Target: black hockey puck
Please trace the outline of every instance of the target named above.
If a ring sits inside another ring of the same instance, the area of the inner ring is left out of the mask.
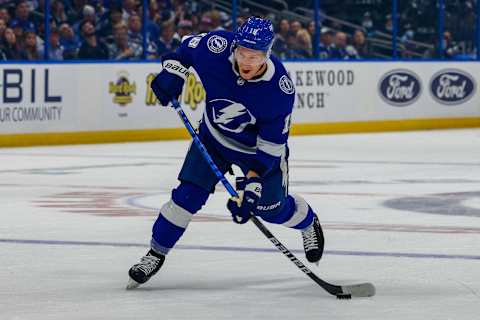
[[[352,298],[351,294],[340,294],[336,295],[336,297],[337,299],[348,300]]]

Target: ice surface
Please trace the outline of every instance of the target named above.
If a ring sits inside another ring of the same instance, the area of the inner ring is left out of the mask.
[[[206,207],[196,216],[176,249],[172,251],[160,273],[136,291],[126,291],[127,271],[147,250],[151,227],[160,206],[168,199],[188,145],[188,141],[5,149],[0,150],[0,319],[63,319],[356,319],[383,320],[478,319],[480,311],[480,130],[451,130],[447,131],[291,137],[290,192],[304,195],[318,213],[326,235],[326,253],[319,266],[310,266],[323,280],[338,284],[373,282],[378,294],[372,298],[338,300],[329,295],[291,264],[252,224],[238,225],[232,223],[225,209],[227,195],[220,184]],[[304,261],[300,232],[264,223],[281,241]]]

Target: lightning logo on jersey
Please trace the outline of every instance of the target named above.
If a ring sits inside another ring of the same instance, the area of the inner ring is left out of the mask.
[[[226,99],[214,99],[209,102],[212,106],[212,115],[213,121],[217,126],[226,131],[235,133],[239,133],[243,131],[247,125],[256,123],[255,117],[249,112],[245,106],[239,103]]]

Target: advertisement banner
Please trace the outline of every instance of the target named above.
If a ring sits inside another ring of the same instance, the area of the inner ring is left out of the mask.
[[[161,107],[150,88],[150,83],[161,68],[160,63],[99,63],[63,64],[5,64],[0,66],[0,135],[15,135],[41,133],[115,132],[146,130],[155,134],[155,138],[185,137],[177,133],[184,127],[172,109]],[[288,62],[284,64],[295,86],[295,102],[292,120],[293,128],[308,124],[321,126],[342,123],[397,121],[432,119],[442,119],[442,127],[449,127],[450,120],[467,119],[468,126],[477,123],[480,116],[480,97],[478,92],[480,65],[474,62]],[[201,118],[206,95],[199,76],[192,70],[183,89],[181,100],[187,114],[195,126]],[[428,129],[436,125],[429,124]]]
[[[72,76],[65,72],[65,68],[60,65],[0,65],[0,133],[52,132],[68,130],[76,119],[77,107],[77,91],[74,85],[69,84],[70,79],[75,79],[76,75]]]
[[[312,122],[333,122],[417,119],[425,118],[474,117],[480,116],[480,98],[477,92],[477,79],[473,76],[479,74],[480,65],[473,63],[417,63],[413,62],[389,63],[372,62],[356,63],[298,63],[287,63],[287,69],[296,87],[296,98],[293,119],[293,123]]]

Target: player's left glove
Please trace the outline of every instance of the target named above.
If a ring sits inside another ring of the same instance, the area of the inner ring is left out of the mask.
[[[228,210],[231,212],[232,216],[234,222],[241,224],[247,223],[251,216],[254,212],[261,197],[262,191],[262,180],[258,177],[252,177],[242,180],[237,179],[237,190],[243,190],[243,197],[241,197],[241,202],[239,203],[231,199],[228,200],[227,205]]]
[[[157,75],[151,83],[151,87],[157,98],[163,106],[167,106],[172,98],[177,98],[181,94],[185,79],[188,77],[189,73],[188,68],[184,67],[178,60],[171,59],[163,61],[163,68],[161,72]]]

